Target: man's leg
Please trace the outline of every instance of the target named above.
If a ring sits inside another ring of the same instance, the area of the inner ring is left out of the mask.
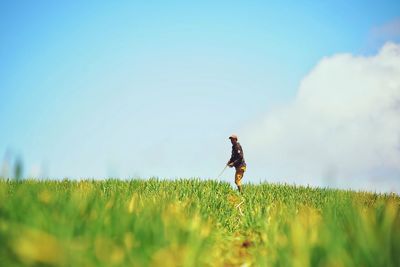
[[[244,171],[240,168],[238,168],[236,169],[235,178],[235,184],[237,185],[238,189],[238,190],[241,194],[242,190],[241,182],[243,175]]]

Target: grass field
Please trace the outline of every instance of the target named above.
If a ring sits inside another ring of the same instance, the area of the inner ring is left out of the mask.
[[[228,183],[212,181],[188,180],[168,181],[152,179],[126,181],[114,180],[92,181],[42,181],[26,180],[21,182],[0,180],[0,266],[302,266],[400,266],[400,199],[398,195],[387,195],[359,192],[269,184],[245,185],[243,196],[236,193]]]

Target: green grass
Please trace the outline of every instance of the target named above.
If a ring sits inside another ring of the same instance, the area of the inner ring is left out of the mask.
[[[187,180],[167,181],[153,179],[124,181],[116,180],[92,181],[43,181],[27,180],[20,182],[0,180],[0,266],[302,266],[400,266],[400,199],[398,195],[387,195],[359,192],[270,184],[244,185],[244,195],[239,195],[226,183],[213,181]]]

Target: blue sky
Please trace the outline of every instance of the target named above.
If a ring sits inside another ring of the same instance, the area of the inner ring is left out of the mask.
[[[299,84],[321,58],[342,52],[363,55],[374,54],[385,40],[371,41],[371,30],[400,17],[400,3],[396,1],[299,1],[291,4],[280,1],[213,1],[187,2],[145,1],[138,3],[131,1],[82,3],[82,1],[1,1],[0,7],[0,155],[22,156],[25,164],[25,175],[44,175],[56,178],[156,176],[163,177],[199,177],[210,178],[216,176],[229,157],[230,145],[226,138],[232,133],[240,133],[245,124],[268,112],[271,108],[291,100],[296,96]],[[259,171],[252,181],[268,179],[268,170],[262,175],[262,166],[258,166]],[[246,140],[241,140],[246,153]]]

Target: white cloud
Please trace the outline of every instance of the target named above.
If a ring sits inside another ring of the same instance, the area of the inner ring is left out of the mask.
[[[273,177],[273,180],[320,185],[332,185],[342,187],[365,188],[381,191],[395,190],[400,192],[400,45],[393,43],[386,43],[377,55],[368,57],[356,56],[349,54],[340,54],[322,59],[308,75],[301,82],[298,93],[294,101],[284,106],[274,108],[262,119],[247,127],[242,139],[247,145],[247,161],[253,166],[254,174],[264,174],[263,177]]]

